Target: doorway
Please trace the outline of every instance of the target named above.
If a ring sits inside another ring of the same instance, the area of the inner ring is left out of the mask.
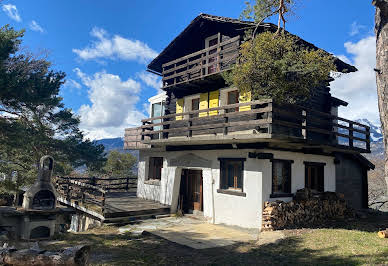
[[[198,211],[203,212],[203,181],[202,170],[182,169],[179,200],[180,201],[180,205],[184,213],[193,213],[194,211]]]

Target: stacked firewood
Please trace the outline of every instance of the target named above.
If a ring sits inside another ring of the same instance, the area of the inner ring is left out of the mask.
[[[317,226],[330,220],[342,218],[351,214],[342,195],[332,192],[315,193],[309,189],[302,189],[297,192],[292,201],[288,202],[279,201],[271,202],[265,202],[263,213],[263,230],[272,230],[313,226]]]

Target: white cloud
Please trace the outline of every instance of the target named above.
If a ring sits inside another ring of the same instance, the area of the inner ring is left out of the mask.
[[[368,28],[364,25],[362,25],[357,23],[359,22],[355,21],[351,24],[351,28],[349,34],[351,36],[355,36],[361,33],[359,32]]]
[[[136,61],[142,63],[146,63],[158,55],[158,53],[152,49],[146,44],[138,40],[133,40],[127,39],[118,35],[111,37],[109,35],[105,30],[96,27],[92,29],[90,35],[98,40],[93,42],[90,46],[83,49],[73,49],[73,52],[77,54],[80,58],[84,60],[101,59],[112,59],[110,60],[119,59],[129,61]]]
[[[2,10],[12,19],[18,22],[22,22],[20,21],[22,20],[19,14],[16,6],[11,4],[6,4],[2,6]]]
[[[349,106],[340,108],[340,116],[351,119],[367,118],[369,120],[374,123],[379,123],[379,116],[377,104],[377,98],[375,74],[374,70],[376,63],[376,41],[374,36],[369,36],[354,43],[352,42],[348,42],[344,44],[346,50],[349,55],[351,63],[355,65],[358,69],[358,71],[350,74],[344,74],[331,83],[331,89],[333,96],[334,96],[349,102]]]
[[[163,92],[161,91],[162,85],[162,81],[160,77],[156,75],[151,73],[142,72],[138,74],[139,78],[148,86],[156,89],[158,93]]]
[[[44,29],[34,20],[32,20],[29,25],[29,26],[31,30],[43,33],[44,31]]]
[[[124,81],[117,75],[107,73],[104,71],[96,73],[91,77],[77,68],[73,70],[81,80],[83,84],[89,88],[88,93],[91,104],[85,104],[81,106],[78,112],[81,120],[80,128],[85,131],[87,138],[95,139],[124,136],[124,128],[139,125],[141,119],[145,117],[143,113],[136,109],[136,104],[139,100],[139,95],[141,88],[140,83],[130,78]]]
[[[82,87],[82,85],[76,81],[72,79],[67,79],[65,83],[63,85],[64,88],[69,89],[70,92],[73,92],[75,88],[75,90],[76,90],[78,94],[81,94],[81,91],[80,91]]]

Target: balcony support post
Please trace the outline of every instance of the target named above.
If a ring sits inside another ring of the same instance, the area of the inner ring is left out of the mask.
[[[370,151],[370,127],[366,127],[366,133],[367,131],[366,136],[366,149],[369,153]]]
[[[353,139],[354,133],[353,128],[354,124],[351,122],[349,122],[349,147],[353,147],[354,146]]]
[[[223,135],[228,135],[228,128],[227,124],[229,120],[228,116],[224,116],[224,121],[225,125],[223,129]]]

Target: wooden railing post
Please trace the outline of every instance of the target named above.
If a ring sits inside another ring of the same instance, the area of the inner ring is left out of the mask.
[[[189,120],[188,121],[187,124],[188,128],[188,132],[187,137],[192,137],[192,132],[191,128],[192,124],[192,122],[193,121]],[[190,119],[190,115],[189,114],[189,118]]]
[[[270,109],[271,110],[267,113],[268,127],[268,134],[272,134],[273,132],[273,130],[272,125],[274,116],[273,109],[273,104],[274,103],[270,102],[269,101],[268,106]]]
[[[366,141],[366,149],[369,153],[370,151],[370,127],[366,127],[366,135],[365,133]]]
[[[349,147],[353,147],[354,143],[353,142],[354,131],[353,130],[354,125],[353,122],[349,122],[349,130],[348,128],[349,134]]]
[[[142,132],[141,137],[141,141],[144,141],[144,136],[146,136],[142,134],[145,132],[145,128],[141,128],[141,134]],[[143,126],[146,125],[146,122],[143,122],[142,124]]]
[[[126,179],[126,190],[128,193],[129,185],[129,176],[127,176]]]
[[[101,206],[103,215],[105,211],[105,207],[106,195],[105,194],[107,193],[103,192],[102,193],[102,199]]]
[[[228,128],[227,123],[229,122],[229,118],[228,116],[224,116],[224,121],[225,125],[223,129],[223,135],[228,135]],[[224,113],[226,114],[226,109]]]
[[[308,138],[307,133],[307,114],[306,110],[302,110],[302,135],[305,140],[309,139]]]

